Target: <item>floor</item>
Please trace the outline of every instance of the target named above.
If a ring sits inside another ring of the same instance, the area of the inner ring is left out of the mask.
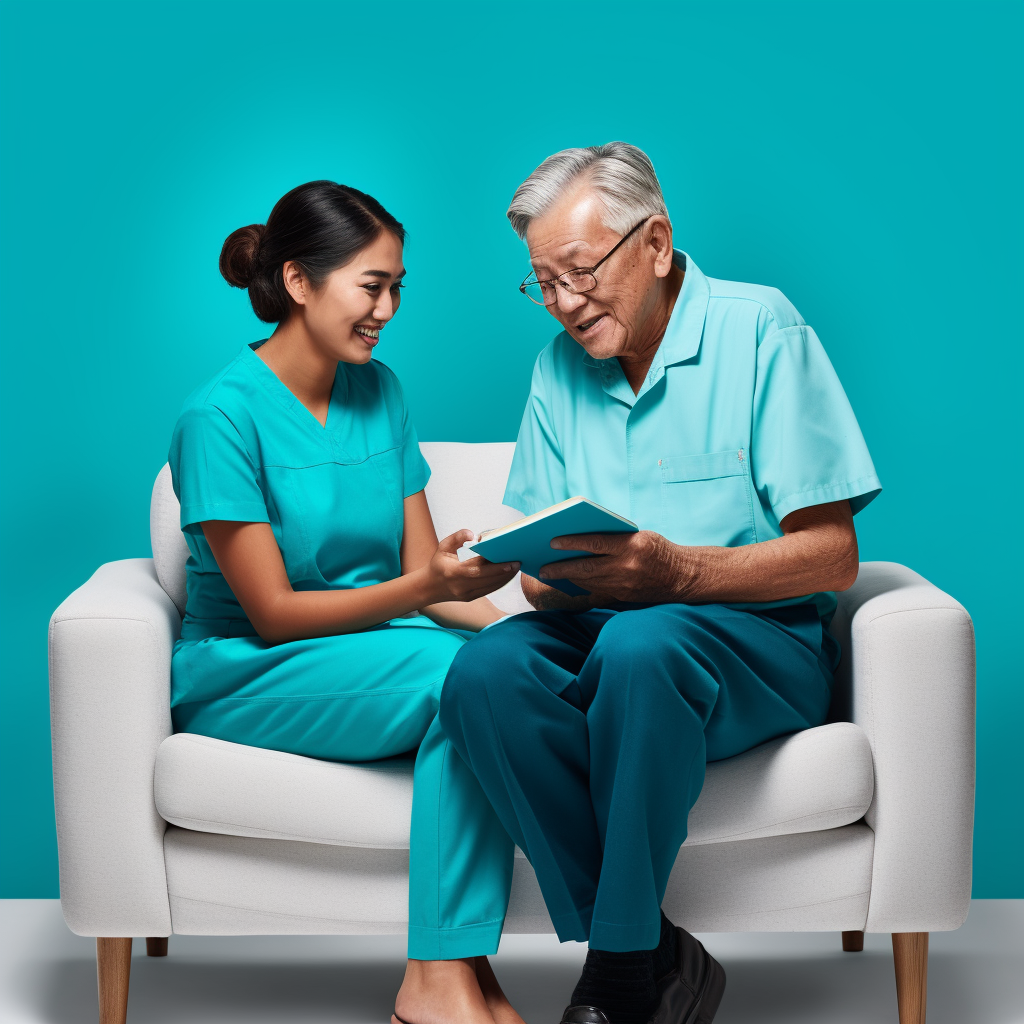
[[[403,968],[402,937],[275,937],[215,938],[172,936],[167,959],[147,959],[143,941],[135,941],[128,1024],[386,1024]],[[732,934],[700,936],[726,969],[729,985],[715,1024],[850,1024],[898,1022],[889,936],[868,934],[863,954],[843,954],[839,934]],[[65,926],[56,900],[0,900],[0,1024],[94,1024],[97,1018],[93,940],[72,935]],[[968,921],[958,932],[932,935],[928,1000],[929,1024],[1024,1024],[1024,900],[974,901]],[[576,944],[558,945],[553,936],[507,936],[493,964],[500,981],[528,1024],[556,1024],[575,982],[586,948]]]

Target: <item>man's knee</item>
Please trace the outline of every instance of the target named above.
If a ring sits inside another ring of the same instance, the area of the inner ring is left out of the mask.
[[[708,655],[705,616],[702,609],[683,605],[660,605],[621,613],[614,617],[602,630],[593,653],[600,670],[602,688],[629,690],[638,679],[648,691],[660,684],[676,691],[685,698],[691,696],[702,703],[717,691]]]
[[[678,645],[681,634],[688,631],[688,613],[685,606],[657,606],[623,612],[611,618],[601,631],[593,653],[603,660],[627,664],[657,663],[664,660]]]
[[[512,620],[484,632],[463,646],[456,655],[449,670],[441,692],[440,711],[442,728],[451,735],[450,729],[459,731],[461,723],[481,713],[491,713],[496,696],[502,701],[507,700],[515,688],[515,680],[524,674],[513,671],[515,664],[521,660],[525,649],[524,639]]]

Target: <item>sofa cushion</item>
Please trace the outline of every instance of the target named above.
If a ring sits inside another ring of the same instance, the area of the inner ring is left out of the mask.
[[[394,759],[356,765],[327,762],[186,733],[169,736],[158,749],[154,790],[159,814],[172,824],[198,831],[369,848],[408,849],[412,793],[412,759]],[[835,723],[777,739],[731,759],[708,764],[705,786],[689,817],[687,846],[831,829],[859,820],[868,808],[873,794],[872,759],[866,736],[856,724]]]

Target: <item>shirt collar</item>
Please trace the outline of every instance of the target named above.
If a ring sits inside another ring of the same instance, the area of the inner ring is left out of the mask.
[[[698,353],[703,332],[710,294],[710,287],[707,279],[688,255],[681,250],[675,249],[673,262],[685,271],[684,281],[674,307],[656,358],[664,367],[691,359]]]
[[[682,250],[674,249],[673,263],[685,271],[684,280],[651,369],[657,377],[661,368],[692,359],[699,351],[710,295],[710,287],[707,279],[688,255]],[[602,368],[607,364],[618,360],[597,360],[585,354],[582,361],[587,365]]]

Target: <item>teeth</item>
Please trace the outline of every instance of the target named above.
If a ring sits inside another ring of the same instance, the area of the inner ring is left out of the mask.
[[[355,328],[356,332],[366,337],[373,338],[378,338],[380,333],[379,329],[375,329],[363,327]]]

